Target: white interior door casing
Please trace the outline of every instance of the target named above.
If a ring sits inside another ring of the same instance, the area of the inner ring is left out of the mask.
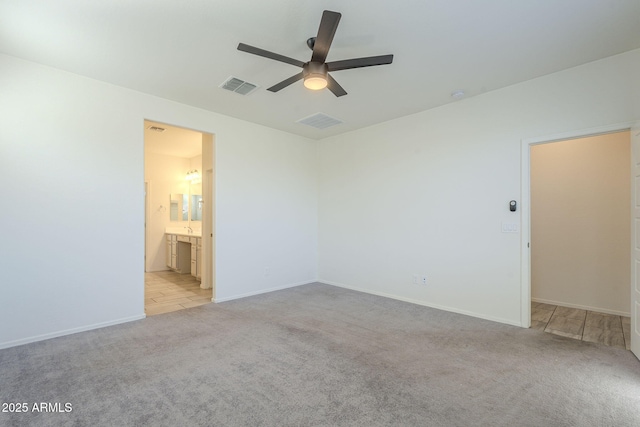
[[[632,207],[632,237],[631,290],[631,328],[630,332],[631,340],[630,347],[632,352],[640,359],[640,121],[631,128],[632,166],[632,192],[633,196]]]
[[[631,209],[631,281],[630,285],[631,297],[631,349],[640,360],[640,121],[633,124],[627,122],[573,131],[522,140],[521,153],[521,238],[521,326],[526,328],[530,327],[531,282],[530,231],[530,150],[532,145],[613,132],[617,132],[631,129],[631,180]]]

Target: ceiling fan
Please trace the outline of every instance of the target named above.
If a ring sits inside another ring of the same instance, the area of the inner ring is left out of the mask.
[[[319,90],[327,87],[337,98],[348,93],[327,73],[341,70],[388,64],[393,62],[393,54],[328,62],[325,62],[341,16],[341,13],[324,10],[316,38],[312,37],[307,40],[307,45],[313,52],[310,61],[304,62],[242,43],[236,49],[249,53],[286,63],[302,68],[301,72],[267,89],[272,92],[277,92],[303,78],[305,87],[314,90]]]

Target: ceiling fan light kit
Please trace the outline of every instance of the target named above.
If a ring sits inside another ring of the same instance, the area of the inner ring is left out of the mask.
[[[305,88],[313,90],[329,89],[335,96],[339,97],[348,94],[328,73],[334,71],[380,65],[391,64],[393,60],[393,55],[386,55],[336,61],[327,63],[326,59],[341,16],[341,13],[324,10],[317,36],[308,39],[307,44],[312,50],[312,56],[310,61],[304,62],[242,43],[237,46],[238,50],[286,63],[302,68],[301,72],[267,89],[272,92],[277,92],[303,78]]]
[[[327,65],[313,62],[309,62],[303,66],[304,86],[309,89],[314,90],[319,90],[323,89],[328,86],[327,75]]]
[[[321,75],[307,75],[304,80],[304,86],[311,90],[320,90],[326,88],[328,84],[327,80]]]

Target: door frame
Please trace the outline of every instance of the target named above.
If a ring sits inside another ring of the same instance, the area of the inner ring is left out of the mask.
[[[521,326],[527,328],[531,327],[531,253],[530,249],[531,229],[531,215],[530,184],[531,180],[530,169],[531,146],[593,136],[630,130],[634,122],[625,122],[616,124],[583,129],[539,137],[522,139],[521,144]],[[634,282],[632,277],[629,285],[631,290]],[[632,198],[633,194],[628,195]]]
[[[216,269],[215,248],[215,239],[216,231],[215,227],[216,209],[216,195],[215,188],[217,168],[216,167],[216,133],[209,131],[197,129],[182,125],[173,124],[164,120],[158,120],[147,118],[143,118],[143,129],[146,121],[163,124],[168,126],[190,130],[201,134],[203,138],[201,154],[203,158],[203,170],[202,179],[204,179],[206,172],[210,174],[208,193],[206,195],[205,204],[203,207],[203,225],[202,232],[204,237],[205,230],[209,232],[210,238],[203,241],[209,241],[208,245],[203,245],[206,251],[202,253],[202,259],[204,260],[201,279],[201,287],[204,285],[212,289],[212,302],[215,302],[215,273]],[[143,179],[147,193],[145,193],[145,206],[144,247],[143,251],[144,261],[144,271],[147,272],[147,233],[150,218],[149,214],[150,202],[151,182],[146,179],[144,170],[145,168],[144,164],[145,156],[143,156]],[[205,170],[205,155],[209,156],[210,163]],[[209,223],[204,227],[205,217],[211,218]],[[145,289],[144,274],[141,288]],[[146,143],[143,131],[143,149]],[[210,136],[205,143],[205,135]]]
[[[205,187],[204,183],[206,182],[206,194],[209,200],[209,210],[203,213],[202,249],[204,255],[208,256],[209,262],[204,265],[206,267],[202,272],[202,286],[212,289],[212,302],[215,302],[216,291],[215,286],[215,247],[214,243],[215,217],[215,182],[214,167],[203,171],[203,190]]]
[[[631,156],[631,190],[632,194],[631,201],[631,231],[632,235],[631,240],[631,281],[630,334],[630,340],[629,347],[632,353],[640,360],[640,279],[639,275],[640,255],[640,242],[639,233],[640,227],[638,222],[640,217],[640,196],[639,198],[640,186],[639,178],[640,174],[640,121],[633,123],[630,130]]]
[[[144,270],[145,274],[148,270],[147,257],[148,247],[147,249],[148,239],[148,227],[149,221],[150,199],[150,194],[151,182],[146,179],[144,181],[144,205],[145,203],[144,210],[144,253],[143,255],[144,259]]]

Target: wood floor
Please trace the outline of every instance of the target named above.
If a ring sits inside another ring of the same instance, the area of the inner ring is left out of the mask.
[[[532,302],[531,317],[531,328],[567,337],[630,350],[630,317],[613,315],[541,303]]]
[[[211,302],[212,294],[212,289],[200,289],[200,281],[188,274],[179,274],[172,271],[163,271],[157,272],[145,273],[145,312],[147,316],[151,316],[206,304]]]

